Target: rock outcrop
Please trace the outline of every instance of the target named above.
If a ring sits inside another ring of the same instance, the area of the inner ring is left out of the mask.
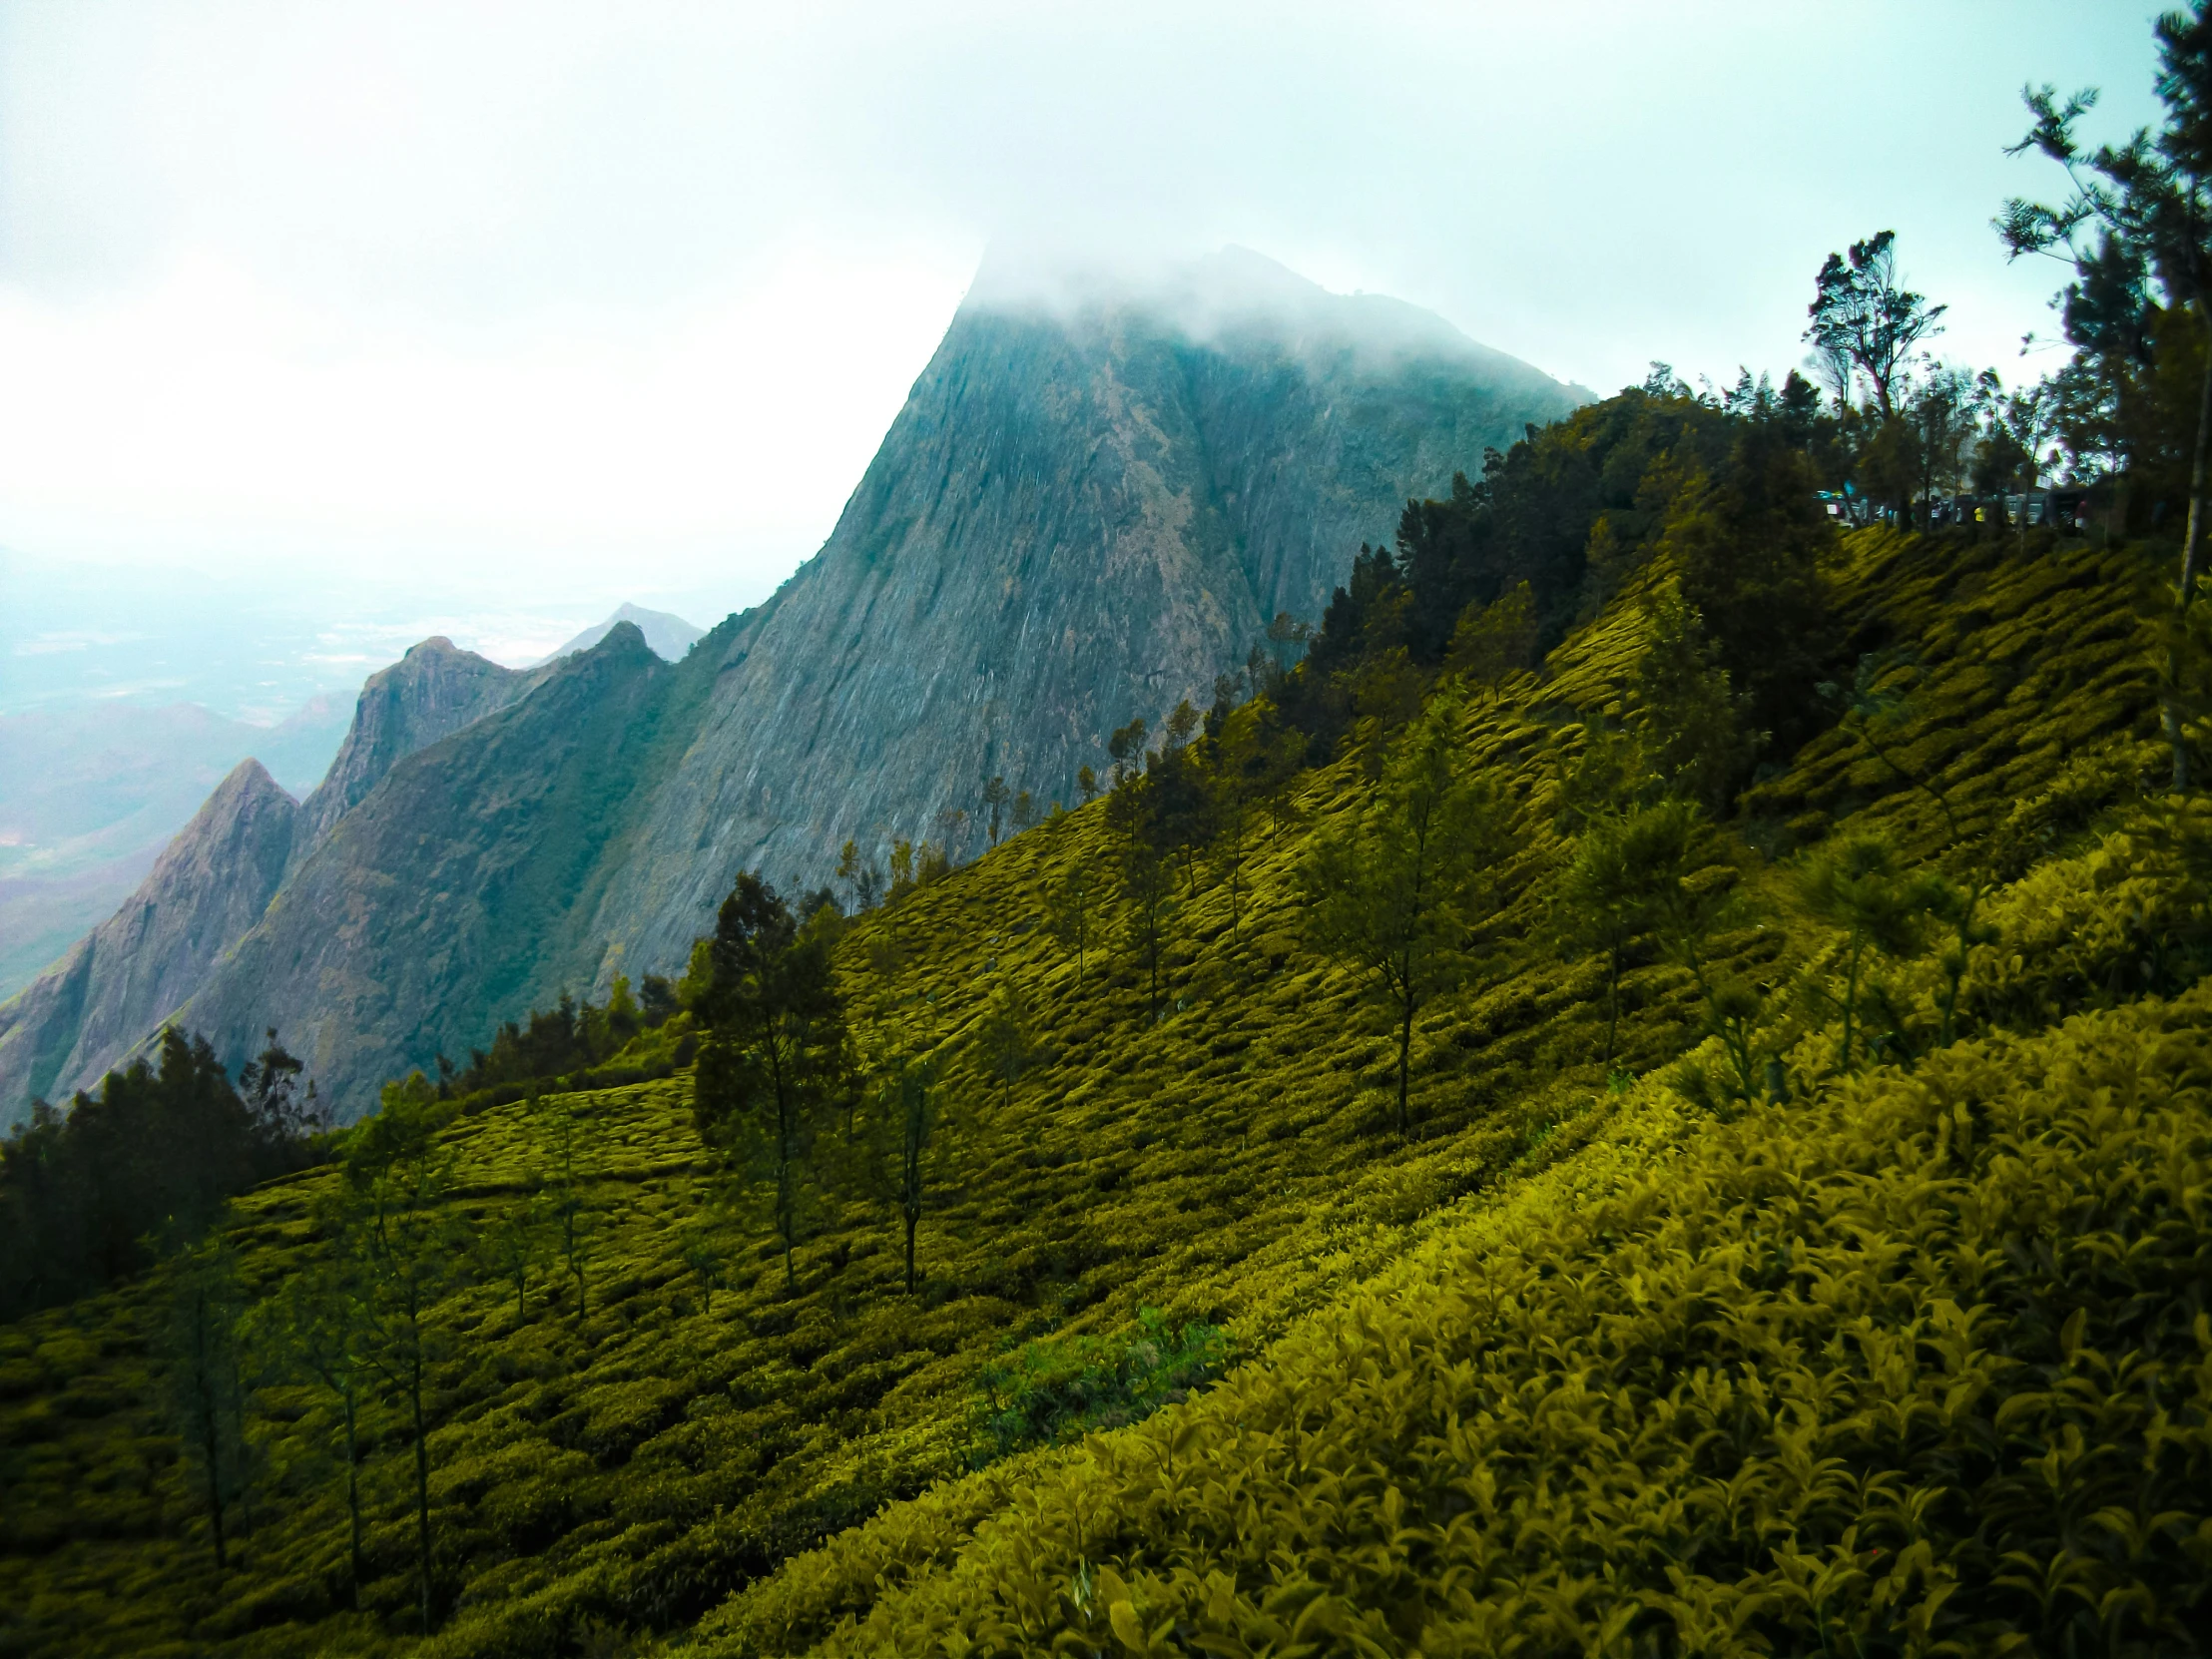
[[[514,671],[457,647],[444,636],[434,636],[410,648],[400,661],[365,681],[348,733],[321,783],[305,802],[308,830],[300,850],[312,845],[399,761],[517,699],[538,682],[538,671]]]
[[[151,1032],[205,982],[221,954],[257,924],[282,880],[304,822],[301,806],[277,786],[257,760],[241,762],[162,854],[146,879],[118,911],[70,950],[60,962],[0,1009],[0,1074],[9,1084],[9,1107],[0,1121],[14,1122],[31,1099],[88,1085]]]
[[[531,666],[537,667],[592,649],[619,623],[628,622],[637,625],[651,650],[668,662],[680,661],[706,631],[672,613],[656,611],[625,602],[604,622],[585,629]]]

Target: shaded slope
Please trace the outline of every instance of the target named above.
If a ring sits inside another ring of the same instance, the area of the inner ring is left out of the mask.
[[[316,843],[400,760],[523,696],[541,677],[541,671],[512,671],[436,636],[411,647],[397,663],[371,676],[363,685],[348,733],[322,782],[305,802],[308,833],[301,850]]]
[[[125,905],[23,992],[0,1008],[0,1123],[19,1121],[33,1099],[87,1086],[161,1024],[204,980],[224,951],[255,924],[281,880],[302,830],[303,810],[272,780],[258,761],[242,761],[158,859],[153,870]]]
[[[482,1042],[499,1011],[551,1002],[561,988],[589,984],[601,965],[602,948],[574,925],[575,911],[589,913],[610,868],[618,866],[634,792],[663,761],[655,731],[668,712],[679,672],[653,654],[634,625],[621,624],[590,651],[545,670],[534,694],[405,759],[309,852],[209,985],[184,1004],[177,1017],[228,1052],[245,1052],[263,1026],[276,1023],[348,1117],[372,1094],[391,1057],[377,1033],[406,1031],[422,1062]]]

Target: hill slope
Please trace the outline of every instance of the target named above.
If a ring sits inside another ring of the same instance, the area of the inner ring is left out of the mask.
[[[320,780],[345,732],[345,712],[319,696],[275,728],[245,725],[190,703],[151,709],[114,701],[0,714],[0,1001],[27,984],[116,908],[141,882],[160,853],[241,759],[256,758],[284,789],[301,796]]]
[[[2201,991],[2099,1011],[2142,961],[2205,934],[2204,886],[2155,834],[2088,832],[2127,798],[2155,718],[2131,609],[2139,556],[1864,535],[1848,543],[1839,600],[1852,633],[1914,648],[1926,673],[1893,753],[1944,792],[1963,831],[1841,732],[1817,739],[1765,790],[1794,837],[1880,826],[1909,853],[2024,858],[1984,912],[2003,940],[1968,963],[1965,1044],[1832,1079],[1822,1021],[1776,998],[1792,1105],[1721,1112],[1693,1104],[1697,996],[1683,969],[1645,959],[1625,977],[1620,1084],[1603,1075],[1604,966],[1560,954],[1543,916],[1562,841],[1551,790],[1585,738],[1560,712],[1615,704],[1641,632],[1632,600],[1468,716],[1464,744],[1517,803],[1514,892],[1477,979],[1420,1023],[1411,1139],[1389,1133],[1389,1048],[1351,980],[1304,947],[1293,873],[1308,843],[1368,791],[1358,753],[1303,780],[1300,822],[1262,845],[1242,923],[1208,880],[1175,920],[1161,1021],[1127,942],[1111,936],[1083,971],[1038,923],[1053,881],[1115,838],[1100,807],[1035,830],[849,930],[837,958],[860,1038],[876,1050],[934,1028],[951,1063],[952,1108],[929,1165],[918,1297],[902,1294],[897,1215],[851,1176],[824,1182],[806,1219],[795,1294],[758,1206],[722,1186],[691,1128],[685,1077],[573,1099],[588,1134],[588,1308],[558,1278],[464,1288],[439,1310],[431,1492],[447,1628],[413,1641],[405,1438],[389,1407],[368,1423],[369,1581],[349,1612],[330,1409],[307,1390],[267,1390],[255,1526],[232,1573],[215,1576],[183,1469],[169,1460],[146,1359],[160,1287],[141,1284],[0,1333],[0,1548],[20,1593],[0,1636],[21,1651],[541,1653],[677,1632],[707,1652],[987,1651],[1222,1643],[1482,1651],[1525,1629],[1558,1646],[1755,1635],[1773,1651],[1817,1651],[1824,1619],[1870,1644],[1901,1622],[1977,1643],[1996,1619],[2060,1642],[2080,1600],[2034,1595],[2052,1570],[2129,1601],[2145,1652],[2174,1651],[2202,1593],[2204,1378],[2189,1293],[2212,1265],[2201,1197],[2212,1130],[2201,1083],[2212,1011]],[[1010,1344],[1029,1338],[1040,1388],[1077,1357],[1139,1381],[1187,1321],[1222,1326],[1246,1365],[1213,1390],[1117,1430],[1110,1386],[1102,1439],[993,1454]],[[483,1231],[542,1178],[559,1101],[493,1109],[450,1125],[454,1213]],[[1794,903],[1784,870],[1735,845],[1767,918],[1717,938],[1720,961],[1778,988],[1818,984],[1837,939]],[[252,1194],[231,1237],[250,1285],[273,1290],[315,1259],[328,1171]],[[1010,1086],[986,1069],[978,1022],[1002,989],[1024,997],[1046,1048]],[[1904,1025],[1925,1031],[1940,976],[1926,958],[1892,975]],[[2099,1434],[2128,1456],[2038,1485]],[[1989,1529],[1968,1539],[1941,1488],[1971,1491]],[[2010,1547],[2034,1568],[2024,1588],[1987,1563]]]

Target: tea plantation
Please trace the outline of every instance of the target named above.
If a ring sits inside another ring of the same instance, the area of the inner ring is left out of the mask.
[[[2194,985],[2211,938],[2212,816],[2169,796],[2139,596],[2168,549],[1869,530],[1843,538],[1830,575],[1839,630],[1887,713],[1833,721],[1703,834],[1684,889],[1718,892],[1694,960],[1640,941],[1624,952],[1611,1059],[1607,953],[1575,942],[1555,896],[1578,847],[1573,778],[1626,706],[1663,560],[1533,671],[1467,694],[1456,751],[1501,802],[1507,830],[1468,973],[1416,1015],[1402,1136],[1389,1019],[1309,932],[1304,871],[1374,799],[1387,722],[1299,778],[1233,887],[1202,860],[1175,873],[1158,992],[1106,875],[1081,960],[1052,919],[1075,875],[1116,855],[1110,799],[1049,821],[843,927],[835,967],[859,1058],[927,1052],[942,1066],[942,1114],[922,1156],[913,1291],[863,1098],[821,1133],[792,1219],[794,1284],[761,1185],[735,1181],[695,1128],[691,1076],[490,1106],[443,1123],[444,1204],[479,1249],[428,1318],[427,1458],[435,1633],[419,1633],[413,1445],[396,1395],[370,1389],[358,1424],[363,1574],[351,1572],[341,1428],[331,1394],[241,1350],[246,1467],[223,1571],[155,1361],[170,1290],[162,1273],[0,1330],[0,1652],[15,1654],[1180,1654],[2196,1653],[2212,1617],[2212,998]],[[1902,863],[1980,893],[1961,921],[1932,906],[1913,947],[1866,945],[1803,874],[1826,850],[1878,835]],[[262,1299],[314,1267],[342,1171],[325,1165],[248,1193],[223,1234],[248,1296]],[[563,1164],[573,1202],[567,1248],[504,1278],[480,1248]],[[1837,1041],[1847,957],[1866,1046]],[[1765,1082],[1731,1090],[1738,1038]]]

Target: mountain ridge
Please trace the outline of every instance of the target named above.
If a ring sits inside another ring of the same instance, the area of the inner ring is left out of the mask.
[[[20,1119],[34,1098],[89,1087],[143,1043],[206,983],[225,954],[258,924],[286,876],[399,760],[522,695],[544,675],[509,670],[433,636],[364,683],[346,736],[317,788],[297,803],[253,759],[240,762],[117,909],[0,1007],[0,1126]],[[284,818],[283,856],[273,877],[260,850],[272,842],[242,822]],[[141,954],[165,965],[157,973],[139,971]],[[181,917],[190,937],[178,938],[170,917]]]
[[[1141,303],[1120,300],[1058,314],[971,295],[956,313],[823,546],[766,603],[727,619],[661,676],[645,672],[643,634],[624,624],[584,655],[512,672],[427,641],[407,657],[427,720],[420,731],[382,720],[380,675],[364,688],[353,733],[305,811],[309,826],[288,890],[182,1006],[148,1013],[206,1027],[235,1064],[271,1024],[304,1045],[342,1118],[364,1111],[381,1079],[486,1042],[493,1025],[571,992],[602,994],[617,972],[675,971],[740,869],[760,868],[789,889],[826,882],[845,838],[879,861],[895,839],[934,841],[963,858],[985,837],[972,810],[991,775],[1043,802],[1074,799],[1079,767],[1105,768],[1108,733],[1136,715],[1156,724],[1182,699],[1208,703],[1214,676],[1241,663],[1277,611],[1317,617],[1361,541],[1387,540],[1406,497],[1441,493],[1454,472],[1576,404],[1576,392],[1429,319],[1451,351],[1364,352],[1368,305],[1273,269],[1297,301],[1232,327],[1215,265],[1210,312],[1194,328]],[[507,745],[494,712],[531,726],[530,704],[627,634],[613,654],[646,682],[622,694],[640,728],[604,753],[621,811],[596,802],[582,842],[549,804],[584,802],[561,738]],[[486,932],[484,908],[450,874],[464,866],[546,895],[543,911]],[[417,816],[343,833],[344,824],[388,789]]]

